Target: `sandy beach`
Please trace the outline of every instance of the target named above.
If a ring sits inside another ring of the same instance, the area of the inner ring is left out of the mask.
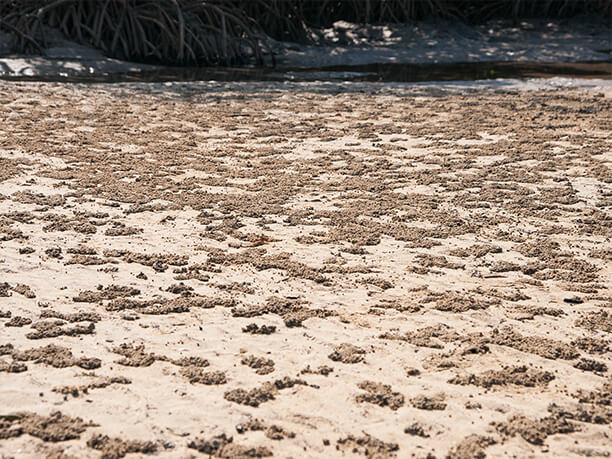
[[[612,255],[611,90],[481,88],[474,90],[419,86],[212,83],[89,85],[0,82],[0,456],[8,458],[131,457],[373,457],[607,457],[612,453],[610,427],[612,420]]]

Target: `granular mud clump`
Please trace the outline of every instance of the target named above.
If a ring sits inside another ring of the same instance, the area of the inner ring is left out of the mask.
[[[488,254],[495,254],[502,253],[502,248],[498,246],[487,244],[476,244],[469,247],[465,248],[454,249],[449,251],[449,255],[457,257],[464,258],[472,257],[479,258],[483,257]]]
[[[486,455],[485,451],[486,447],[496,444],[496,441],[490,437],[476,434],[472,434],[465,438],[448,453],[447,458],[450,459],[484,459]]]
[[[193,294],[194,288],[190,286],[186,285],[182,282],[178,283],[180,284],[173,284],[166,288],[165,291],[175,294],[180,295],[189,296]]]
[[[97,358],[90,358],[84,357],[76,358],[69,349],[51,344],[44,347],[31,349],[26,351],[13,351],[12,356],[15,360],[22,361],[30,361],[37,364],[43,364],[58,368],[65,368],[73,366],[77,366],[86,369],[95,369],[101,367],[101,360]]]
[[[58,319],[72,323],[81,322],[91,322],[95,323],[100,321],[101,317],[99,314],[91,312],[65,313],[61,313],[57,311],[50,309],[44,309],[40,314],[40,319],[46,319],[53,318]]]
[[[272,425],[265,430],[265,436],[270,439],[278,441],[283,440],[287,438],[291,439],[296,437],[296,434],[294,432],[288,431],[281,427],[276,425]]]
[[[334,370],[333,368],[326,365],[322,365],[320,366],[316,369],[311,368],[309,364],[308,366],[301,370],[299,374],[317,374],[325,376],[327,376],[333,372]]]
[[[365,402],[378,405],[382,407],[389,406],[392,410],[396,410],[404,405],[405,399],[401,393],[392,391],[391,386],[371,381],[365,381],[358,384],[358,387],[367,392],[364,394],[360,394],[356,396],[356,402],[361,403]]]
[[[181,296],[181,297],[170,299],[161,298],[152,300],[135,300],[127,298],[119,298],[112,301],[105,306],[106,311],[117,311],[130,310],[140,313],[150,315],[164,315],[168,314],[189,312],[193,308],[199,308],[208,309],[223,305],[223,301],[204,297],[190,296]]]
[[[116,362],[121,365],[133,367],[147,367],[153,364],[157,360],[166,360],[166,358],[158,356],[152,353],[145,353],[143,345],[122,344],[118,347],[113,348],[113,352],[124,357]]]
[[[418,423],[414,423],[404,429],[404,433],[414,436],[418,436],[424,438],[429,438],[430,436],[425,430],[422,425]]]
[[[63,258],[62,253],[62,249],[58,247],[56,248],[49,248],[45,250],[45,253],[48,257],[56,259],[61,259]]]
[[[101,434],[96,434],[87,441],[87,446],[96,450],[101,451],[102,457],[110,459],[117,459],[122,458],[129,453],[152,454],[157,451],[157,447],[156,443],[149,441],[144,441],[124,440],[117,438],[110,438],[109,436]]]
[[[90,390],[104,388],[114,384],[120,384],[122,385],[131,384],[131,380],[125,377],[119,376],[117,377],[105,377],[91,383],[78,386],[62,386],[54,387],[51,391],[63,394],[69,394],[76,398],[81,394],[88,394]]]
[[[410,399],[411,404],[416,408],[424,410],[445,410],[447,406],[445,402],[445,398],[446,398],[444,394],[436,394],[438,395],[430,396],[420,395]]]
[[[188,443],[188,447],[210,456],[221,458],[252,458],[271,457],[272,453],[267,447],[249,447],[238,445],[233,443],[233,438],[222,434],[207,440],[197,438]]]
[[[42,416],[32,413],[19,413],[15,415],[5,416],[0,417],[0,439],[5,438],[18,437],[24,434],[28,434],[41,439],[46,442],[58,442],[80,438],[80,434],[93,424],[89,423],[85,423],[81,418],[73,418],[64,415],[60,412],[56,411],[47,416]]]
[[[236,389],[229,391],[224,394],[225,399],[236,403],[256,407],[260,405],[260,404],[270,400],[273,400],[280,390],[293,387],[296,385],[308,385],[304,380],[285,377],[271,382],[267,382],[258,387],[248,391],[244,389]]]
[[[525,336],[513,331],[507,331],[501,332],[495,331],[492,336],[490,342],[497,345],[506,346],[524,352],[535,354],[545,358],[554,360],[557,359],[571,360],[576,358],[580,355],[572,345],[548,338],[544,338],[535,336]]]
[[[499,305],[500,301],[496,299],[480,299],[470,295],[465,295],[452,292],[446,292],[439,294],[431,294],[422,300],[425,303],[435,302],[435,309],[442,311],[446,311],[458,313],[462,313],[472,310],[481,310],[489,308],[490,306]]]
[[[127,250],[108,249],[103,252],[104,256],[108,258],[120,258],[127,263],[135,263],[150,267],[157,272],[164,272],[168,269],[169,265],[174,266],[187,266],[189,257],[185,256],[168,254],[148,254],[131,252]]]
[[[612,423],[612,408],[606,405],[593,405],[581,403],[567,407],[560,407],[553,403],[548,406],[548,412],[554,417],[594,424],[608,424]]]
[[[293,386],[299,385],[308,386],[307,382],[301,379],[288,377],[287,376],[280,379],[275,380],[273,383],[275,387],[279,390],[290,388],[295,387]]]
[[[580,390],[576,396],[581,403],[590,403],[599,405],[612,407],[612,382],[605,382],[601,388],[590,392],[584,390]]]
[[[0,372],[15,373],[19,373],[27,371],[28,367],[24,364],[19,362],[14,361],[10,363],[0,359]]]
[[[4,344],[0,345],[0,355],[9,355],[13,353],[14,351],[14,347],[13,345],[9,343],[10,344]]]
[[[586,358],[582,358],[573,365],[573,367],[585,371],[600,373],[605,373],[608,369],[607,365],[603,362],[598,361],[591,359]]]
[[[11,295],[11,291],[12,289],[10,285],[8,283],[4,282],[2,283],[0,283],[0,297],[8,297]]]
[[[396,301],[385,301],[377,304],[373,306],[370,310],[371,312],[375,312],[379,310],[394,310],[403,313],[415,313],[421,311],[421,306],[416,304],[407,303]]]
[[[612,315],[606,311],[601,310],[596,312],[584,313],[581,318],[576,321],[575,325],[589,330],[596,331],[602,331],[608,333],[612,333]]]
[[[262,431],[266,429],[265,425],[262,420],[256,419],[249,419],[247,422],[241,423],[235,426],[237,433],[242,434],[251,431]]]
[[[257,357],[253,355],[249,356],[245,357],[241,360],[241,364],[245,365],[251,368],[256,370],[255,372],[260,375],[265,375],[274,372],[274,360],[268,359],[261,357]]]
[[[354,364],[359,363],[364,361],[366,352],[365,350],[352,344],[348,343],[344,343],[337,346],[334,350],[328,357],[333,361],[335,361],[350,364]]]
[[[22,327],[26,325],[32,324],[32,320],[29,318],[18,316],[13,316],[10,320],[5,323],[6,328],[7,327]]]
[[[576,347],[590,354],[603,354],[610,351],[612,349],[609,341],[608,340],[589,337],[584,337],[572,341],[571,345]]]
[[[474,385],[489,388],[496,385],[503,386],[510,384],[528,387],[545,386],[556,377],[551,372],[545,371],[530,370],[525,366],[516,366],[499,370],[490,370],[477,375],[473,374],[453,377],[448,382],[452,384],[467,385]]]
[[[9,292],[13,291],[29,299],[36,298],[36,295],[32,289],[28,285],[24,284],[18,283],[12,288],[9,283],[3,282],[5,283],[0,283],[0,297],[8,297],[12,294]]]
[[[116,226],[109,228],[104,232],[105,236],[115,237],[120,236],[128,236],[141,233],[144,231],[140,228],[130,227],[123,225],[119,226]]]
[[[276,330],[276,326],[263,325],[259,326],[255,323],[251,323],[242,329],[243,333],[257,334],[268,335],[274,333]]]
[[[226,384],[228,380],[225,372],[221,371],[213,371],[207,372],[198,367],[188,366],[180,369],[180,374],[188,379],[191,384],[195,384],[197,383],[207,385],[219,385]]]
[[[334,315],[333,311],[328,311],[321,309],[315,309],[304,306],[306,302],[298,300],[280,298],[278,297],[269,297],[264,305],[253,305],[245,307],[232,309],[232,316],[237,317],[251,318],[267,314],[276,314],[282,317],[287,327],[301,327],[304,321],[310,318],[315,317],[325,318]]]
[[[255,388],[248,391],[244,389],[236,389],[229,391],[224,394],[224,398],[229,401],[248,406],[257,407],[262,403],[274,399],[277,392],[276,388],[272,385],[268,383],[259,388]]]
[[[116,298],[134,296],[138,295],[141,293],[138,289],[127,286],[110,285],[105,287],[99,285],[97,291],[82,291],[77,296],[73,297],[73,301],[78,302],[96,303],[105,300],[111,300]]]
[[[351,435],[337,440],[337,449],[350,451],[354,454],[359,454],[369,458],[394,458],[399,450],[399,446],[397,443],[389,442],[385,442],[366,433],[364,436],[358,437]]]
[[[84,245],[79,245],[79,246],[67,249],[67,253],[71,254],[84,255],[97,255],[98,253],[97,249],[93,247],[83,246]]]
[[[198,356],[193,357],[182,357],[178,359],[170,360],[174,365],[181,366],[192,366],[201,368],[208,367],[210,364],[208,360]]]
[[[27,285],[18,283],[13,287],[13,291],[22,295],[27,298],[31,299],[36,298],[36,295],[32,289]]]
[[[94,333],[95,325],[92,321],[87,325],[75,325],[71,327],[66,327],[64,321],[60,320],[52,321],[48,320],[44,320],[34,323],[31,327],[37,331],[26,334],[26,338],[34,340],[62,336],[70,336],[89,335]]]
[[[460,335],[448,326],[443,324],[437,324],[439,325],[421,328],[412,332],[408,332],[402,335],[393,333],[387,333],[380,335],[380,339],[388,339],[405,341],[416,346],[427,347],[437,349],[442,349],[445,342],[451,342],[459,339]]]
[[[571,433],[580,429],[574,424],[569,422],[563,417],[558,417],[550,416],[537,420],[533,420],[523,416],[515,416],[505,422],[493,424],[497,431],[502,435],[511,437],[519,435],[529,443],[537,445],[541,445],[548,436],[561,433]]]
[[[104,259],[97,256],[77,255],[72,255],[65,263],[65,265],[74,265],[91,266],[102,265],[107,263],[110,261]]]

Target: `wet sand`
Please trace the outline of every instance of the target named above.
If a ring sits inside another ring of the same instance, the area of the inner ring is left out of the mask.
[[[269,457],[541,457],[577,457],[610,455],[612,335],[611,152],[612,92],[569,90],[470,90],[376,85],[190,84],[160,85],[68,85],[3,82],[0,89],[0,452],[5,457]]]

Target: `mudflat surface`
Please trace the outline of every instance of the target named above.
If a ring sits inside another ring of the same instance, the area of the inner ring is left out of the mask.
[[[580,457],[610,454],[612,335],[611,157],[611,92],[568,90],[546,91],[452,90],[372,86],[258,85],[76,85],[0,83],[0,454],[9,457],[267,457],[429,457],[518,456]]]

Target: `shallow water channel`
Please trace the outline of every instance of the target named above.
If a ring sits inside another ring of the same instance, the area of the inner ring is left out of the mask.
[[[430,64],[380,64],[352,65],[316,68],[215,68],[163,67],[153,71],[88,75],[84,76],[2,76],[0,79],[18,81],[42,81],[92,83],[145,82],[216,81],[289,81],[293,82],[326,81],[398,82],[459,81],[474,81],[512,78],[517,79],[563,77],[612,80],[612,60],[608,61],[543,63],[527,62],[493,62]]]

